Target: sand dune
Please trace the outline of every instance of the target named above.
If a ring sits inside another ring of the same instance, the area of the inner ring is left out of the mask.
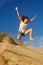
[[[9,34],[8,36],[4,36],[6,37],[2,39],[4,41],[0,42],[0,65],[43,65],[43,50],[39,49],[36,48],[25,44],[16,40],[12,40],[10,36],[9,38]],[[14,42],[11,42],[12,41]]]

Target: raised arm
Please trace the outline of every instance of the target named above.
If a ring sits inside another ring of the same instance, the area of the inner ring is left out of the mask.
[[[18,7],[15,8],[18,16],[19,20],[21,20],[21,16],[18,10]]]
[[[36,19],[36,15],[29,21],[31,22],[35,20]]]

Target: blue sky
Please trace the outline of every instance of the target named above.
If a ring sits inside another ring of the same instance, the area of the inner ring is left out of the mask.
[[[39,36],[34,38],[36,39],[32,41],[28,40],[25,40],[24,43],[30,45],[30,46],[34,46],[34,47],[43,49],[43,36]]]
[[[0,0],[0,32],[4,32],[9,34],[14,38],[16,39],[17,34],[18,34],[19,20],[16,13],[15,8],[17,6],[18,6],[20,14],[21,14],[21,16],[25,15],[31,18],[36,14],[37,16],[36,20],[35,20],[27,26],[27,29],[32,28],[33,30],[33,37],[42,36],[43,36],[43,0]],[[29,39],[29,35],[28,34],[25,38],[23,37],[21,41],[25,41],[25,40]]]

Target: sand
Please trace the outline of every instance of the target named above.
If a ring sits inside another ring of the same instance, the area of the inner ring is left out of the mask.
[[[4,40],[3,42],[0,42],[0,65],[43,65],[43,48],[42,50],[31,46],[25,44],[16,40],[16,41],[14,39],[14,44],[9,42],[8,40]],[[7,39],[7,38],[6,37],[6,39]],[[16,43],[16,46],[15,44]]]

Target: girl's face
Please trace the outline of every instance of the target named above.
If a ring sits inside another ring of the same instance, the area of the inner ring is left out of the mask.
[[[25,19],[24,22],[26,24],[28,24],[28,19]]]

